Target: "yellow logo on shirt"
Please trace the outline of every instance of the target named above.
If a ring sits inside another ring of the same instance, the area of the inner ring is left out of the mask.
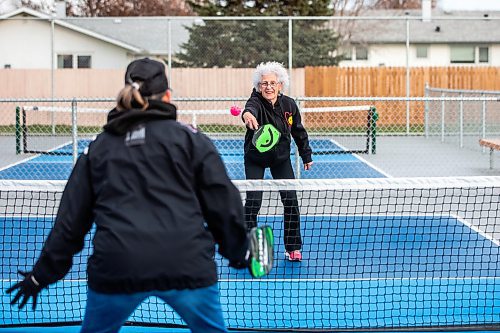
[[[293,120],[292,113],[290,112],[284,112],[284,115],[287,122],[290,127],[293,125]]]

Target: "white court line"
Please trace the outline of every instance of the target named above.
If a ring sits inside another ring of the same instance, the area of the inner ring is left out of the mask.
[[[338,215],[333,213],[329,214],[317,214],[311,213],[305,214],[301,214],[301,217],[307,218],[307,216],[322,217],[334,217],[337,219],[340,217],[353,217],[357,219],[365,217],[392,217],[390,218],[399,217],[428,217],[433,218],[431,217],[438,218],[456,218],[450,214],[419,213],[417,214],[407,213],[401,213],[393,212],[395,213],[387,212],[381,212],[376,214],[375,213],[367,214],[346,214]],[[257,216],[264,216],[268,217],[279,218],[283,217],[283,214],[260,214]],[[329,207],[328,205],[324,207]]]
[[[454,278],[444,277],[446,278],[438,277],[426,277],[404,278],[385,278],[380,278],[302,278],[280,279],[219,279],[219,282],[298,282],[347,282],[370,281],[479,281],[483,280],[487,281],[492,280],[494,281],[499,280],[500,282],[500,277],[458,277]]]
[[[19,164],[25,163],[29,163],[28,161],[35,158],[39,157],[41,155],[35,155],[31,157],[25,159],[8,165],[2,168],[0,168],[0,171],[3,171],[7,169],[15,166]]]
[[[353,217],[357,219],[365,217],[392,217],[390,218],[399,217],[418,217],[453,218],[458,220],[458,218],[452,214],[445,214],[423,213],[418,214],[404,213],[397,213],[381,212],[377,214],[344,214],[340,215],[326,214],[301,214],[302,218],[307,218],[307,216],[322,217],[334,217],[337,219],[340,217]],[[0,215],[6,218],[25,218],[27,217],[35,219],[36,218],[56,217],[56,215],[31,215],[27,214],[22,214]],[[263,215],[261,214],[258,216],[263,216],[275,218],[281,218],[284,214],[267,214]]]
[[[493,236],[481,230],[476,226],[468,222],[464,219],[458,216],[452,214],[453,219],[454,218],[480,235],[487,239],[493,243],[498,246],[500,246],[500,240],[495,239]]]
[[[8,165],[4,167],[0,168],[0,171],[3,171],[8,169],[9,168],[16,166],[20,164],[27,163],[27,164],[32,163],[68,163],[66,162],[55,162],[51,161],[41,162],[29,162],[29,161],[38,157],[43,156],[43,154],[35,154],[35,155],[25,159]],[[69,144],[72,144],[71,140],[69,143],[65,143],[60,145],[61,146],[55,146],[57,147],[52,150],[56,150]]]
[[[370,167],[383,175],[388,178],[393,178],[393,177],[381,169],[377,167],[371,163],[362,158],[357,154],[350,154],[361,161],[360,162],[364,163]],[[348,151],[348,149],[334,140],[335,139],[329,139],[329,141],[330,141],[345,151]],[[313,151],[313,155],[314,157],[314,153]]]

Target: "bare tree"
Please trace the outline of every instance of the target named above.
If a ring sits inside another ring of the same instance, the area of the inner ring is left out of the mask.
[[[336,16],[356,16],[361,10],[366,9],[372,6],[374,0],[332,0],[331,6],[333,7]]]
[[[398,10],[421,9],[422,5],[422,0],[333,0],[332,3],[335,9],[335,16],[353,16],[366,15],[367,11],[376,10]],[[367,26],[359,21],[353,20],[337,20],[332,23],[334,27],[341,37],[340,42],[342,48],[350,48],[350,41],[353,31],[355,31],[362,34],[364,30]],[[377,25],[379,29],[384,29],[384,22],[377,23],[373,22],[369,29],[371,29]],[[434,9],[438,0],[432,0],[432,6]]]
[[[192,15],[192,10],[184,0],[78,0],[75,4],[71,4],[67,9],[68,15],[77,16],[98,17],[135,16],[171,16]]]
[[[24,7],[32,9],[41,12],[47,13],[51,13],[53,9],[53,5],[51,0],[0,0],[0,13],[11,11],[17,8]]]
[[[21,0],[20,2],[20,6],[30,8],[40,12],[51,13],[53,9],[53,5],[51,3],[44,1]]]
[[[422,5],[422,0],[376,0],[373,7],[377,9],[420,9]],[[432,0],[432,8],[435,8],[437,0]]]
[[[364,10],[371,8],[373,5],[373,0],[332,0],[331,4],[334,10],[335,16],[357,16]],[[356,24],[356,20],[335,20],[331,22],[333,27],[340,37],[339,41],[339,45],[341,48],[345,48],[349,47],[349,42],[352,32],[355,28]]]

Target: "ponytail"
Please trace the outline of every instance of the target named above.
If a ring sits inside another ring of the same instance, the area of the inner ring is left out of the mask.
[[[141,94],[139,90],[141,83],[134,82],[131,84],[127,84],[119,93],[117,97],[117,105],[116,107],[118,111],[123,111],[132,109],[135,107],[132,105],[134,101],[135,102],[142,106],[141,111],[146,110],[149,105],[148,100],[144,98]]]

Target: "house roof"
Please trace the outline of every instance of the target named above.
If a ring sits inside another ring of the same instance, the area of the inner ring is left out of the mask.
[[[0,16],[0,20],[1,19],[15,18],[17,16],[31,16],[35,18],[41,19],[48,20],[54,19],[54,24],[86,35],[97,39],[114,45],[125,49],[134,53],[145,53],[140,47],[135,46],[123,41],[115,39],[109,36],[99,33],[98,30],[91,29],[87,29],[83,26],[68,22],[68,21],[59,19],[55,19],[49,15],[27,8],[22,7],[13,11]]]
[[[406,43],[406,19],[388,20],[382,18],[389,17],[410,17],[410,26],[409,37],[411,43],[426,43],[430,44],[441,43],[500,43],[500,11],[479,11],[447,12],[439,10],[433,10],[430,22],[423,22],[420,10],[397,11],[393,10],[381,10],[379,11],[369,11],[362,13],[363,19],[353,22],[351,28],[350,42],[355,43],[375,44],[382,43]],[[366,19],[371,16],[380,18],[372,20]]]
[[[64,22],[69,22],[74,25],[82,27],[88,30],[99,31],[101,34],[122,42],[137,46],[151,54],[164,55],[169,54],[169,45],[171,45],[172,53],[180,52],[180,45],[189,39],[189,34],[185,26],[191,26],[194,22],[195,18],[174,19],[166,17],[129,17],[111,18],[107,17],[87,18],[69,18],[64,18]],[[169,28],[171,32],[171,41],[169,41]]]

